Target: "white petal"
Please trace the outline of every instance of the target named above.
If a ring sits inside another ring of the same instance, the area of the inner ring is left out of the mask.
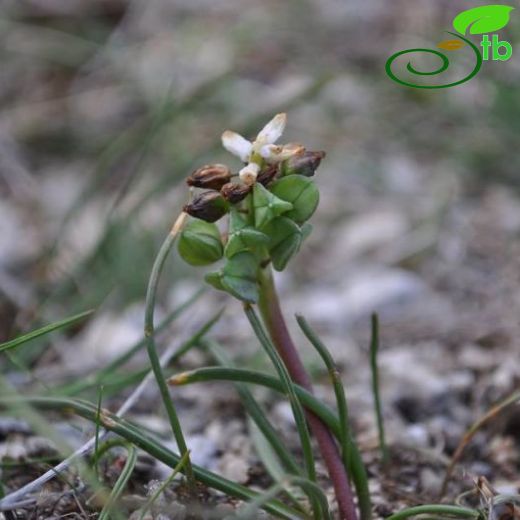
[[[247,185],[251,185],[255,182],[260,169],[259,165],[255,163],[250,163],[239,171],[239,176],[242,181]]]
[[[231,153],[239,157],[243,162],[247,162],[251,153],[253,144],[239,134],[232,131],[226,130],[221,136],[223,147]]]
[[[282,161],[299,154],[303,153],[305,149],[302,144],[292,143],[283,146],[271,144],[262,146],[259,153],[268,163],[274,163]]]
[[[273,144],[266,144],[268,145],[264,145],[260,148],[259,153],[263,158],[267,160],[275,158],[282,152],[282,146]]]
[[[283,132],[285,128],[287,119],[287,115],[284,113],[279,113],[268,123],[264,127],[259,133],[256,140],[257,141],[263,144],[271,144],[275,142],[279,139]]]

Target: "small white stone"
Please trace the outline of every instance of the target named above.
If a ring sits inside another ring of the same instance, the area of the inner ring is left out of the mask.
[[[428,432],[425,426],[419,424],[415,424],[408,427],[404,433],[405,437],[410,444],[420,447],[424,447],[428,446],[429,442],[429,437]]]

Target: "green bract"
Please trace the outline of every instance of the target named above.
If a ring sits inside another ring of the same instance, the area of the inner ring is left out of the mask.
[[[231,235],[225,248],[225,256],[229,258],[242,251],[253,251],[262,245],[266,245],[269,241],[269,237],[263,233],[251,227],[247,227]]]
[[[181,257],[188,263],[195,266],[199,266],[208,265],[217,261],[223,256],[223,246],[221,240],[219,229],[215,224],[196,219],[192,219],[187,223],[180,235],[178,245],[178,251]]]
[[[218,272],[211,272],[206,274],[205,277],[205,281],[211,285],[218,290],[225,291],[227,290],[225,288],[222,284],[221,280],[223,275],[220,271],[216,271]]]
[[[300,224],[304,222],[310,218],[316,209],[319,202],[319,192],[313,181],[306,177],[299,175],[289,175],[278,180],[273,183],[271,189],[272,194],[279,198],[292,204],[292,209],[283,215],[289,218]]]
[[[240,214],[236,210],[232,210],[230,214],[230,231],[229,238],[224,251],[226,257],[230,258],[239,252],[244,251],[250,251],[255,252],[259,247],[264,246],[269,243],[269,237],[264,233],[247,224]]]
[[[206,275],[206,281],[218,289],[228,292],[240,300],[250,303],[256,303],[258,299],[257,272],[258,266],[258,262],[254,255],[249,252],[240,252],[229,259],[223,269],[218,272],[210,273]]]
[[[297,253],[304,238],[300,227],[287,217],[278,217],[270,222],[264,229],[269,236],[270,240],[269,247],[269,252],[274,269],[281,272],[286,266],[289,260]]]
[[[255,224],[257,228],[261,228],[274,218],[277,217],[293,208],[291,203],[281,199],[269,191],[263,186],[258,183],[254,185],[253,194],[253,201]]]
[[[309,223],[305,223],[301,226],[302,240],[302,241],[306,240],[311,233],[313,229],[313,226]]]

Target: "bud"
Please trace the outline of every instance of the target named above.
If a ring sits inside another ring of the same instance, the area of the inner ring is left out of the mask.
[[[180,255],[185,261],[191,265],[198,266],[209,265],[219,260],[223,255],[223,246],[218,228],[215,224],[206,222],[199,220],[191,220],[185,226],[180,235],[178,245],[178,251]]]
[[[322,160],[326,155],[324,151],[307,151],[302,154],[293,156],[282,163],[281,168],[282,176],[296,174],[310,177],[314,175]]]
[[[277,174],[279,169],[278,164],[269,165],[269,166],[260,172],[257,178],[257,182],[261,183],[265,187],[272,181]]]
[[[184,206],[183,211],[196,218],[209,222],[215,222],[228,212],[228,203],[218,192],[212,191],[208,191],[202,193],[194,198],[192,202]]]
[[[220,192],[225,199],[232,204],[235,204],[241,201],[249,194],[252,189],[251,185],[228,183],[221,187]]]
[[[231,179],[231,171],[226,165],[220,164],[204,165],[195,171],[187,178],[186,182],[190,186],[201,188],[205,188],[219,191],[218,190]]]

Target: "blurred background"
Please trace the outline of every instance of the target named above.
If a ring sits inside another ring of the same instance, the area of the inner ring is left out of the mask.
[[[283,141],[297,141],[328,154],[316,176],[322,202],[312,221],[315,232],[278,282],[291,327],[293,312],[303,313],[322,335],[343,369],[357,431],[366,433],[367,446],[374,440],[367,348],[371,312],[378,311],[382,325],[382,383],[391,437],[428,447],[440,436],[450,449],[478,412],[519,385],[520,247],[519,156],[520,116],[520,51],[515,48],[520,32],[520,14],[513,10],[509,26],[499,33],[513,44],[513,58],[507,62],[485,62],[478,76],[458,87],[433,91],[405,88],[387,78],[384,68],[387,58],[400,49],[438,44],[457,12],[485,3],[479,1],[377,0],[350,2],[343,0],[149,0],[145,2],[114,0],[2,0],[0,16],[0,336],[4,340],[35,327],[92,307],[98,310],[86,323],[36,347],[25,346],[3,366],[13,381],[44,385],[102,367],[141,336],[146,284],[155,254],[188,194],[183,179],[198,166],[214,161],[240,166],[220,145],[220,133],[229,128],[251,137],[278,111],[288,112],[288,126]],[[202,286],[203,271],[170,260],[162,283],[159,314],[167,312]],[[228,300],[225,315],[213,332],[236,355],[253,355],[257,347],[235,302]],[[199,325],[223,302],[223,295],[211,291],[190,312]],[[219,399],[218,393],[201,398],[192,391],[184,397],[193,410],[203,410],[200,400]],[[512,419],[500,430],[503,437],[520,444],[517,425]],[[295,330],[308,364],[321,376],[315,357]],[[197,353],[187,360],[197,367],[205,360]]]

